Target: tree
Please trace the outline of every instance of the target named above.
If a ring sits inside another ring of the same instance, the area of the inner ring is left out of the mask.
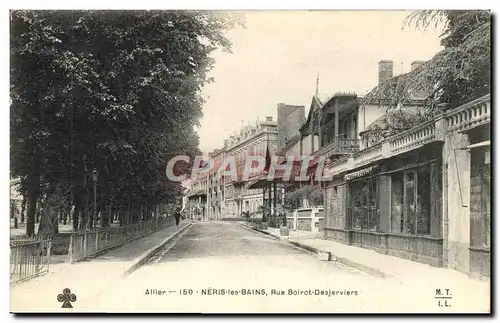
[[[416,94],[425,94],[429,115],[441,112],[438,108],[438,103],[446,103],[448,108],[456,107],[477,98],[490,92],[491,74],[491,13],[487,11],[469,10],[425,10],[416,12],[408,16],[405,25],[425,29],[432,25],[437,26],[442,25],[441,45],[445,47],[431,59],[407,74],[396,76],[381,84],[365,96],[365,100],[385,100],[389,102],[389,106],[393,108]]]
[[[300,190],[296,189],[294,189],[286,192],[284,198],[284,206],[283,206],[286,211],[291,212],[298,208],[301,203],[301,197]]]
[[[323,205],[324,199],[324,192],[320,185],[315,185],[314,187],[313,185],[310,195],[310,200],[311,204],[315,206],[319,206]]]
[[[165,169],[168,159],[176,154],[194,155],[199,150],[194,128],[202,114],[203,101],[199,93],[203,85],[212,80],[207,76],[214,63],[209,54],[217,48],[230,49],[230,42],[223,34],[238,21],[229,15],[217,12],[189,11],[12,11],[11,19],[11,176],[20,178],[22,186],[26,187],[27,213],[27,236],[33,236],[37,200],[41,197],[50,201],[59,200],[57,204],[74,206],[73,224],[75,230],[92,227],[96,221],[93,217],[93,188],[91,174],[94,169],[99,172],[97,213],[114,208],[120,215],[121,224],[147,220],[158,205],[180,192],[180,183],[169,182],[165,175]]]

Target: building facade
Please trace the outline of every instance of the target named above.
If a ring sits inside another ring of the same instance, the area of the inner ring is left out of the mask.
[[[262,216],[262,208],[264,201],[269,199],[269,194],[263,195],[265,189],[249,187],[248,183],[242,178],[243,170],[249,156],[260,156],[268,159],[276,154],[280,147],[284,147],[289,138],[299,135],[299,129],[305,120],[305,107],[280,103],[277,107],[278,121],[274,120],[272,116],[266,117],[265,121],[258,121],[253,125],[248,125],[241,128],[239,132],[232,135],[225,140],[222,148],[209,153],[209,157],[213,160],[214,166],[210,172],[198,174],[197,178],[190,183],[190,188],[186,191],[188,210],[195,210],[196,218],[203,220],[218,220],[226,218],[237,218],[247,214],[256,217]],[[227,165],[227,158],[235,159],[236,165],[237,179],[230,176],[219,176],[218,170],[222,166]],[[251,176],[257,176],[262,174],[251,174]]]
[[[405,258],[439,267],[444,266],[474,275],[489,276],[490,260],[490,125],[490,97],[487,95],[401,133],[390,137],[357,152],[334,161],[328,170],[332,180],[325,184],[326,214],[325,238],[361,247],[373,249],[378,252]]]
[[[239,134],[230,136],[225,142],[225,146],[226,156],[236,159],[236,164],[238,179],[234,179],[226,176],[224,180],[226,218],[239,217],[248,212],[251,215],[261,215],[261,211],[260,207],[263,205],[262,190],[258,189],[246,188],[242,176],[244,166],[248,156],[261,156],[265,157],[268,153],[272,154],[276,151],[278,142],[278,124],[271,116],[267,116],[265,121],[257,122],[255,126],[247,126],[242,128]]]
[[[195,179],[190,180],[189,185],[185,191],[184,194],[187,200],[183,211],[190,220],[199,220],[204,221],[208,220],[208,206],[207,202],[208,180],[208,176],[203,174],[199,174]]]
[[[222,178],[218,176],[218,171],[225,159],[226,155],[226,148],[221,148],[223,149],[218,149],[208,155],[213,160],[214,164],[213,168],[206,177],[207,179],[207,184],[208,188],[207,193],[207,215],[209,219],[214,220],[220,220],[225,217],[226,212],[225,197],[225,179],[223,176]]]

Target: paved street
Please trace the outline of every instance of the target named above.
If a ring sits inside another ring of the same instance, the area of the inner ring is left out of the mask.
[[[453,311],[453,308],[438,307],[433,288],[416,289],[414,285],[408,286],[378,278],[334,262],[321,262],[316,257],[294,247],[230,223],[197,223],[187,230],[174,246],[170,245],[149,263],[129,276],[117,286],[100,297],[99,308],[107,311],[152,312],[308,312],[370,312],[387,311],[391,312],[438,311]],[[289,295],[289,290],[298,291],[338,291],[337,295]],[[145,295],[148,289],[154,293],[162,295]],[[272,295],[274,289],[278,293],[282,292],[286,295]],[[262,295],[249,295],[261,290]],[[468,310],[462,306],[454,309]]]
[[[53,272],[12,289],[13,310],[57,311],[110,312],[186,312],[203,313],[218,312],[419,312],[449,312],[486,311],[488,302],[480,295],[485,295],[484,291],[465,290],[459,286],[438,286],[417,275],[403,284],[393,280],[376,277],[333,261],[327,262],[319,261],[317,257],[282,241],[273,239],[237,224],[236,223],[196,223],[176,237],[156,253],[147,264],[125,278],[121,278],[121,273],[128,265],[129,254],[139,254],[162,240],[178,228],[169,228],[120,248],[89,262],[84,262],[76,265],[64,275]],[[55,296],[67,287],[78,297],[73,309],[62,309]],[[452,300],[435,300],[435,288],[451,288],[454,292]]]

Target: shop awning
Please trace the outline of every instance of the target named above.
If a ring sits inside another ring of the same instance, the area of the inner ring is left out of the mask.
[[[377,167],[375,166],[371,166],[345,175],[344,178],[345,181],[347,181],[355,179],[371,174]]]

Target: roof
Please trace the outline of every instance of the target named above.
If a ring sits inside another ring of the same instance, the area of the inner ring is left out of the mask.
[[[417,118],[417,114],[404,108],[400,108],[402,109],[393,109],[388,111],[384,114],[368,125],[364,131],[360,132],[360,136],[361,135],[369,131],[378,130],[384,130],[389,128],[387,121],[388,117],[397,113],[401,113],[401,114],[409,119],[415,119]]]
[[[378,126],[385,126],[388,116],[394,113],[395,113],[399,112],[409,117],[415,117],[416,115],[415,113],[404,108],[399,109],[395,110],[390,110],[383,115],[378,118],[367,126],[366,129],[368,130],[372,130]]]
[[[299,134],[297,134],[292,137],[285,143],[285,147],[283,147],[279,152],[278,150],[277,155],[285,155],[287,151],[296,145],[301,139],[301,135]]]
[[[315,94],[312,98],[310,108],[308,114],[308,116],[305,123],[300,127],[299,131],[302,132],[305,130],[310,123],[312,118],[312,116],[316,110],[321,109],[323,108],[323,104],[319,97]]]
[[[356,93],[352,92],[337,92],[329,98],[323,106],[323,108],[324,108],[330,105],[335,104],[336,101],[351,100],[356,99],[357,101],[358,96]]]
[[[396,106],[399,104],[406,105],[423,105],[426,99],[433,95],[434,91],[434,84],[431,82],[423,82],[417,83],[413,80],[425,67],[426,63],[423,63],[410,72],[394,76],[387,80],[376,86],[364,96],[363,101],[364,104],[381,104]]]

